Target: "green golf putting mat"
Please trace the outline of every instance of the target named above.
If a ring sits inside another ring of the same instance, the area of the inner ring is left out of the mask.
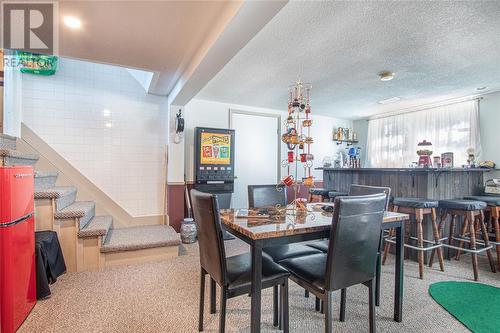
[[[473,332],[478,333],[485,333],[500,332],[500,289],[489,285],[467,282],[458,282],[449,281],[445,282],[440,282],[430,285],[429,292],[432,298],[463,324]]]

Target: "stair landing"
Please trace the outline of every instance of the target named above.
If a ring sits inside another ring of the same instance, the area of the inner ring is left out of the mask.
[[[102,261],[101,267],[107,267],[119,265],[126,265],[135,264],[152,261],[158,261],[165,260],[179,256],[179,250],[180,240],[179,236],[172,227],[163,225],[148,225],[118,229],[110,229],[104,243],[100,249]]]
[[[164,225],[148,225],[144,226],[140,226],[118,229],[111,229],[105,243],[100,250],[103,253],[139,250],[144,249],[161,247],[174,246],[180,245],[180,240],[179,236],[172,227]]]

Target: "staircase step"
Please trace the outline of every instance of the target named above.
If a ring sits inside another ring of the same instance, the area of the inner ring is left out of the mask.
[[[56,199],[56,209],[61,210],[72,204],[76,199],[77,192],[77,188],[73,186],[55,186],[55,187],[44,189],[39,191],[35,191],[35,199]]]
[[[85,227],[78,232],[78,237],[83,238],[93,237],[100,236],[106,236],[113,225],[113,218],[110,216],[95,216]]]
[[[83,229],[90,221],[95,215],[95,203],[91,201],[78,201],[62,209],[55,212],[54,217],[56,219],[66,219],[79,218],[79,230]]]
[[[2,148],[14,150],[16,149],[16,139],[15,137],[4,134],[0,134],[0,148]]]
[[[55,187],[56,181],[58,176],[58,172],[56,171],[47,172],[39,171],[35,171],[34,179],[34,183],[35,191],[40,191],[54,187]]]
[[[172,246],[176,246],[180,245],[180,239],[179,235],[171,226],[159,225],[147,225],[145,226],[141,226],[110,230],[106,241],[101,248],[101,252],[105,253],[125,251],[131,251],[151,248]]]
[[[22,153],[16,150],[1,147],[0,150],[0,159],[2,160],[2,164],[6,166],[19,165],[35,165],[39,158],[39,156],[35,154]]]

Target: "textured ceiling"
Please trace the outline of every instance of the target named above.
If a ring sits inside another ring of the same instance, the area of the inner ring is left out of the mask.
[[[164,76],[165,95],[178,79],[204,42],[215,29],[229,17],[233,16],[241,5],[241,1],[226,2],[222,1],[76,1],[67,0],[59,2],[60,25],[59,34],[59,51],[62,56],[159,72]],[[62,18],[67,15],[78,17],[82,22],[82,29],[71,30],[62,23]]]
[[[215,76],[199,94],[197,98],[262,107],[285,109],[287,101],[287,87],[298,79],[312,83],[312,110],[325,115],[352,119],[420,105],[436,101],[475,94],[477,87],[487,86],[489,91],[500,89],[500,1],[434,2],[290,2]],[[384,69],[396,72],[396,79],[381,83],[376,74]],[[396,96],[402,101],[382,106],[376,102]]]

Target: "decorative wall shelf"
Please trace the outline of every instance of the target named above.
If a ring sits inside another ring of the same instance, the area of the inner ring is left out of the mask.
[[[343,143],[346,143],[348,147],[349,146],[359,143],[358,142],[360,141],[354,140],[343,140],[333,139],[334,143],[335,141],[337,145],[339,145]]]

